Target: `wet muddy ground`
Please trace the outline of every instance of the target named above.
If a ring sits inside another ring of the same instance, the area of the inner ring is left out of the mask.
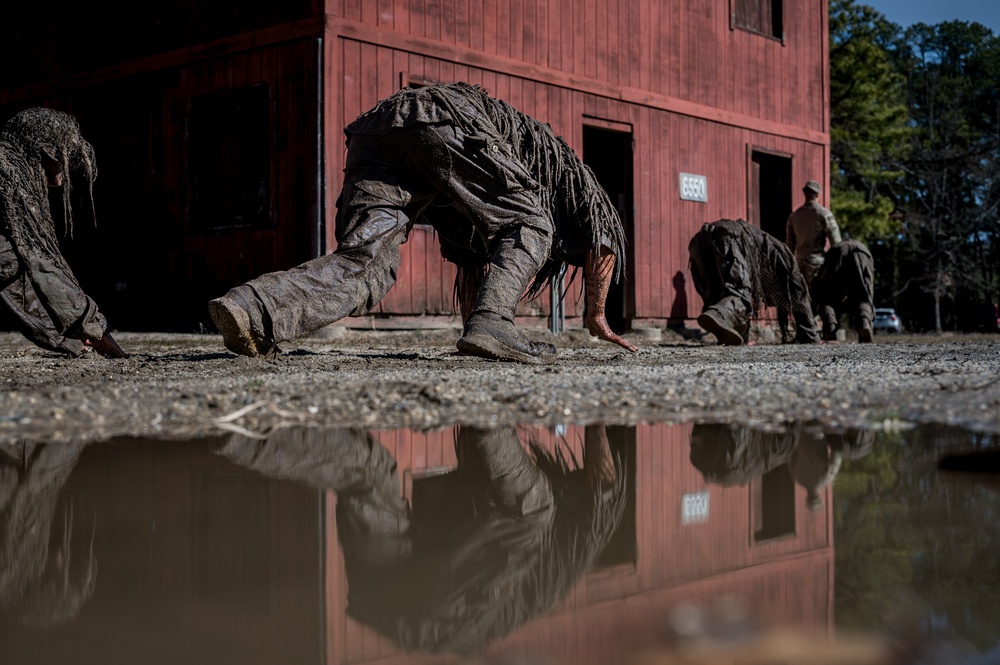
[[[283,346],[284,354],[272,361],[238,357],[225,350],[219,335],[115,334],[132,358],[112,361],[92,355],[70,360],[37,349],[14,333],[0,333],[0,442],[94,440],[117,436],[177,437],[231,430],[260,435],[286,425],[436,428],[451,424],[541,423],[730,422],[764,426],[791,421],[816,421],[826,426],[905,426],[905,422],[954,424],[1000,433],[1000,336],[876,336],[876,344],[838,343],[806,346],[765,344],[733,348],[714,345],[714,339],[659,331],[633,334],[640,350],[636,355],[591,339],[579,329],[559,336],[559,362],[544,367],[492,362],[456,353],[457,329],[399,332],[336,329],[326,336]],[[544,330],[531,330],[535,339],[552,338]]]

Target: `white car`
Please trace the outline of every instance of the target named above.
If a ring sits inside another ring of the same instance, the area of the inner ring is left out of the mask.
[[[900,319],[893,308],[876,308],[874,312],[874,318],[872,324],[874,332],[901,333],[901,323]]]

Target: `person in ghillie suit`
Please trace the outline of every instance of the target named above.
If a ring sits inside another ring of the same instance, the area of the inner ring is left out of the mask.
[[[593,567],[623,521],[629,486],[624,458],[612,451],[604,425],[587,425],[580,459],[565,447],[551,451],[532,441],[523,444],[514,425],[490,429],[462,426],[455,436],[456,468],[427,481],[432,487],[421,493],[414,485],[414,506],[403,496],[396,461],[371,433],[359,429],[330,430],[283,428],[264,441],[233,433],[217,450],[231,461],[274,478],[288,478],[337,493],[335,516],[348,585],[347,615],[391,639],[403,651],[472,654],[557,605],[585,573]]]
[[[336,251],[289,270],[265,274],[208,303],[210,312],[230,351],[249,356],[274,356],[280,342],[299,338],[344,317],[364,315],[378,304],[395,281],[400,251],[414,222],[430,224],[438,231],[443,257],[458,267],[456,290],[465,330],[457,345],[461,351],[486,358],[534,363],[552,362],[557,351],[553,345],[529,340],[514,325],[515,309],[522,296],[535,297],[568,264],[583,268],[585,284],[585,324],[592,334],[635,352],[637,348],[610,330],[605,317],[605,301],[612,279],[621,277],[625,243],[621,219],[592,172],[550,127],[489,96],[478,86],[460,83],[403,89],[380,102],[345,128],[347,151],[344,186],[338,202]]]
[[[819,341],[808,290],[791,251],[783,242],[741,220],[722,219],[702,226],[689,243],[690,269],[696,290],[704,302],[702,313],[697,319],[700,326],[717,337],[721,345],[740,345],[748,342],[750,322],[762,306],[777,307],[782,340],[813,344]],[[789,312],[795,321],[795,331],[793,336],[788,325]]]
[[[826,253],[824,262],[817,272],[810,286],[811,299],[817,313],[821,318],[823,339],[829,341],[836,340],[841,314],[849,314],[860,342],[865,343],[871,342],[873,337],[872,321],[874,316],[874,261],[869,249],[857,240],[845,240],[833,245]]]
[[[77,356],[90,347],[107,357],[127,357],[110,333],[107,322],[95,303],[82,289],[61,250],[60,241],[72,239],[74,211],[91,223],[95,220],[92,186],[97,174],[95,154],[90,144],[82,138],[77,121],[68,114],[48,108],[31,108],[18,113],[7,122],[0,133],[0,308],[23,335],[42,348]],[[70,203],[73,189],[78,193],[76,206]]]

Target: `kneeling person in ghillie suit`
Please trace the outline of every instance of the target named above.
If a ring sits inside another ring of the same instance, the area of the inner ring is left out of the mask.
[[[841,314],[848,313],[861,343],[872,342],[874,262],[869,249],[859,241],[847,240],[835,244],[827,251],[825,261],[816,274],[810,287],[812,302],[822,322],[824,340],[835,340]]]
[[[60,240],[71,238],[74,211],[94,222],[92,185],[97,173],[94,149],[82,137],[76,120],[70,115],[48,108],[31,108],[18,113],[6,123],[0,136],[0,312],[5,312],[18,331],[41,348],[77,356],[86,350],[86,343],[106,357],[126,357],[125,353],[110,335],[107,323],[96,304],[82,289],[60,249]],[[82,192],[76,212],[71,202],[71,189]],[[50,208],[50,190],[61,190],[61,196],[51,196],[52,201],[60,200],[59,209]],[[62,234],[58,231],[54,212],[61,220]]]
[[[704,302],[703,312],[698,318],[699,325],[716,336],[722,345],[741,345],[748,341],[750,320],[762,306],[777,307],[783,342],[813,343],[818,341],[808,290],[790,249],[779,240],[741,220],[725,219],[703,225],[689,243],[691,273],[696,290]],[[788,328],[787,317],[789,311],[794,319],[796,331],[793,338]]]
[[[635,352],[635,347],[611,331],[604,315],[605,300],[612,280],[622,274],[624,231],[616,210],[588,167],[550,127],[521,113],[476,86],[461,83],[400,90],[346,127],[347,151],[344,186],[338,202],[336,251],[286,271],[265,274],[208,303],[210,312],[230,351],[249,356],[273,356],[280,342],[299,338],[344,317],[364,315],[378,304],[395,281],[400,251],[414,222],[431,224],[438,232],[443,257],[459,266],[456,288],[465,330],[458,342],[460,351],[488,358],[535,363],[552,361],[556,347],[528,340],[514,325],[515,308],[524,293],[533,298],[567,263],[584,269],[587,327],[593,335]]]

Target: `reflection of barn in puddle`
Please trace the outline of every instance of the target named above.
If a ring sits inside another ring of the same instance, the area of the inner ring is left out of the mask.
[[[552,610],[486,646],[488,652],[498,654],[525,652],[551,653],[561,662],[615,662],[623,653],[658,641],[670,609],[685,602],[710,607],[736,595],[762,620],[832,629],[833,577],[832,522],[827,500],[818,512],[806,510],[806,490],[793,483],[783,459],[762,476],[746,478],[747,485],[727,487],[709,483],[690,461],[691,426],[640,426],[636,428],[607,428],[611,449],[627,458],[629,498],[626,512],[611,544],[590,571],[581,575]],[[335,496],[327,497],[327,663],[415,662],[416,653],[401,653],[391,639],[348,616],[348,587],[342,549],[336,544]],[[450,432],[423,434],[402,431],[375,433],[396,459],[416,516],[422,513],[421,501],[434,502],[445,471],[457,465]],[[550,449],[562,438],[578,458],[583,452],[583,428],[570,427],[561,438],[539,428],[521,429],[522,438],[534,438]],[[428,662],[440,662],[441,655],[426,656]]]
[[[88,446],[66,466],[59,502],[73,501],[79,515],[74,542],[93,543],[96,584],[71,623],[42,631],[24,631],[14,616],[0,616],[0,655],[5,662],[57,662],[84,648],[98,662],[141,650],[147,663],[270,662],[383,663],[458,660],[459,656],[403,654],[383,623],[353,619],[348,607],[365,588],[359,582],[350,588],[334,488],[351,483],[344,442],[382,442],[374,447],[391,473],[381,474],[411,499],[414,521],[429,529],[447,530],[437,518],[452,497],[447,486],[458,461],[453,430],[427,433],[302,430],[283,430],[266,442],[236,437],[210,441],[174,442],[122,440]],[[732,488],[710,483],[692,463],[695,444],[704,443],[688,426],[607,427],[610,453],[624,462],[625,494],[614,534],[600,555],[583,569],[573,569],[537,603],[505,621],[464,635],[463,647],[498,654],[548,651],[556,662],[611,662],[660,638],[668,610],[683,602],[715,607],[724,597],[741,596],[760,619],[832,628],[833,552],[829,500],[816,512],[806,510],[806,492],[779,467]],[[571,426],[558,435],[544,428],[519,428],[515,444],[534,440],[550,453],[565,445],[580,460],[585,450],[586,428]],[[454,503],[452,516],[470,509]],[[8,542],[18,542],[18,533],[7,533]],[[353,469],[367,468],[363,459]]]

